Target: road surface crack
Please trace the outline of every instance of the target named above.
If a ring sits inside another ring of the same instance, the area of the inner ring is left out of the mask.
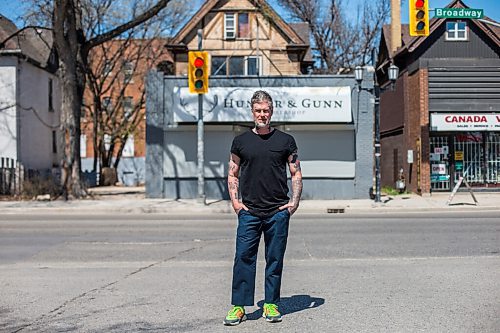
[[[103,291],[116,284],[128,278],[153,267],[157,266],[169,261],[176,259],[180,256],[193,251],[201,249],[203,247],[193,247],[188,249],[181,251],[175,255],[157,262],[139,268],[127,274],[120,279],[114,281],[106,284],[102,286],[89,290],[78,295],[64,302],[64,303],[45,314],[42,315],[31,323],[25,325],[12,332],[13,333],[20,332],[27,328],[31,327],[35,325],[40,324],[49,319],[52,319],[59,315],[63,313],[65,308],[69,305],[94,293],[98,292]]]

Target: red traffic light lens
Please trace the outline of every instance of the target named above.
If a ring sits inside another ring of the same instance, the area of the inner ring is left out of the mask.
[[[415,6],[419,8],[423,7],[424,5],[424,0],[418,0],[415,2]]]
[[[198,68],[203,66],[204,64],[204,60],[202,58],[198,57],[194,60],[194,66]]]

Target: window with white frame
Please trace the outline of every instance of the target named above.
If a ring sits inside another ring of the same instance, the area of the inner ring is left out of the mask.
[[[246,63],[245,68],[245,75],[261,75],[261,66],[260,61],[261,63],[261,58],[257,56],[247,56],[245,60]]]
[[[250,32],[249,17],[248,13],[224,13],[224,39],[246,38],[250,38]]]
[[[104,64],[103,70],[103,74],[104,78],[108,77],[111,73],[112,74],[113,65],[111,61],[107,60],[106,60]]]
[[[80,118],[84,121],[86,117],[87,112],[87,108],[86,99],[84,95],[82,98],[82,104],[80,110]]]
[[[110,114],[112,110],[113,106],[112,105],[112,101],[110,97],[104,97],[102,100],[102,111],[107,112],[105,113]]]
[[[261,66],[261,57],[255,56],[211,56],[211,75],[222,75],[226,76],[247,75],[262,75]]]
[[[80,155],[82,158],[86,158],[87,156],[87,138],[85,134],[81,134],[83,135],[80,135]]]
[[[236,14],[234,13],[225,13],[224,28],[224,38],[227,39],[232,39],[236,38]]]
[[[131,117],[132,116],[133,108],[133,101],[132,97],[128,96],[126,98],[125,96],[122,102],[124,117],[127,119]]]
[[[238,38],[249,38],[250,36],[249,18],[248,13],[238,13],[237,17],[238,23],[238,30],[237,32]]]
[[[124,61],[123,65],[124,81],[126,83],[133,83],[133,79],[134,65],[132,62],[128,61]]]
[[[468,40],[467,31],[467,25],[465,21],[449,21],[447,22],[446,23],[446,40],[451,41],[461,41]]]
[[[105,150],[107,151],[111,150],[110,149],[112,139],[111,141],[111,135],[108,134],[104,134],[104,142]]]
[[[125,143],[122,153],[122,157],[134,157],[134,139],[133,135],[129,135]]]

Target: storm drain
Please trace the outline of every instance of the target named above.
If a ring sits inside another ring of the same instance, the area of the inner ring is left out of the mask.
[[[343,207],[338,207],[334,208],[327,208],[327,213],[345,213],[345,208]]]

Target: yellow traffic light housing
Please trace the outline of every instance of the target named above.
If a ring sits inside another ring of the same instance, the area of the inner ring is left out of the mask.
[[[190,93],[203,94],[208,93],[210,61],[208,52],[204,51],[189,51],[188,56],[188,81],[189,89]]]
[[[428,0],[409,0],[409,20],[410,24],[409,28],[409,32],[411,36],[429,36],[429,15]]]

